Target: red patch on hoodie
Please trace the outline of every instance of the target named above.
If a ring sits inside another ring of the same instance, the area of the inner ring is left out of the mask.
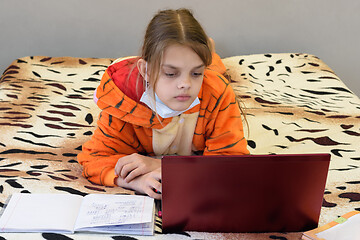
[[[130,58],[132,59],[127,59],[114,64],[108,67],[107,71],[112,80],[119,89],[127,96],[137,102],[139,102],[142,95],[144,91],[143,77],[139,73],[139,71],[136,65],[137,62],[137,58]]]

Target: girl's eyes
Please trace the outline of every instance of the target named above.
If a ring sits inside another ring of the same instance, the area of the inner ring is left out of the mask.
[[[195,77],[198,77],[203,76],[203,73],[201,72],[195,72],[191,74]]]
[[[168,78],[173,78],[179,75],[177,74],[179,73],[169,73],[165,72],[165,76],[170,77]],[[204,75],[203,74],[202,72],[195,72],[191,74],[192,76],[196,78]]]
[[[176,76],[178,74],[174,73],[166,73],[165,71],[165,74],[166,76],[171,78]]]

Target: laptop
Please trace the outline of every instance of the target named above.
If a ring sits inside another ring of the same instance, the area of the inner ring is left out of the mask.
[[[218,232],[293,232],[306,231],[317,227],[320,213],[330,160],[330,154],[281,154],[279,155],[253,155],[229,156],[225,155],[209,156],[163,156],[162,161],[162,227],[164,233],[187,231]]]

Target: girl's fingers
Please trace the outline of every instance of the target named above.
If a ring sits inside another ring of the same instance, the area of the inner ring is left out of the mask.
[[[155,171],[151,173],[153,178],[151,180],[151,186],[153,190],[154,192],[155,190],[155,193],[161,194],[162,190],[161,177],[160,171]]]
[[[152,189],[148,189],[145,193],[146,194],[150,197],[156,199],[161,200],[162,197],[161,194],[155,193]]]
[[[160,167],[155,170],[151,172],[151,174],[152,178],[156,180],[156,181],[161,183],[161,167]]]
[[[141,168],[136,168],[131,171],[131,172],[124,176],[124,180],[127,182],[129,182],[136,178],[137,177],[138,177],[144,174],[144,173]]]
[[[155,199],[161,199],[161,184],[159,180],[158,181],[159,176],[158,171],[154,171],[145,175],[147,176],[143,179],[141,180],[145,181],[142,183],[144,193],[151,197]]]
[[[154,179],[153,178],[150,184],[146,190],[146,194],[147,194],[151,197],[155,199],[161,199],[161,183],[158,181]]]
[[[115,167],[115,171],[116,175],[120,176],[120,177],[124,178],[132,171],[140,166],[138,162],[138,159],[136,155],[133,154],[120,158],[118,161]]]
[[[153,191],[157,194],[160,194],[160,196],[162,192],[162,188],[160,183],[158,181],[159,185],[158,183],[157,185],[153,187]]]
[[[133,189],[142,193],[144,193],[151,197],[155,199],[161,199],[161,192],[162,190],[160,176],[161,169],[160,168],[145,174],[141,174],[130,182],[126,183],[129,185],[126,185],[130,187]],[[121,178],[121,180],[125,182],[125,180]]]
[[[127,158],[127,156],[126,156],[124,157],[123,157],[119,159],[118,160],[115,166],[115,174],[119,176],[121,176],[121,172],[124,166],[130,163],[131,161],[131,159]]]
[[[125,165],[124,165],[121,170],[120,175],[123,178],[125,178],[135,170],[139,167],[135,164],[133,163],[129,163]]]

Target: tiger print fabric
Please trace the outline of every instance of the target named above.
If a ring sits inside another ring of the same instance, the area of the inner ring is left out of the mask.
[[[235,91],[246,107],[246,115],[249,126],[247,134],[249,149],[252,154],[291,153],[331,153],[331,159],[321,215],[320,220],[320,225],[327,223],[341,215],[353,210],[360,210],[360,100],[325,63],[315,56],[306,54],[265,54],[260,59],[258,55],[233,57],[224,60],[224,64],[228,67]]]
[[[259,55],[237,56],[223,59],[233,88],[238,98],[244,106],[248,125],[244,124],[245,136],[248,140],[248,148],[252,154],[277,153],[315,153],[326,152],[331,154],[332,160],[330,166],[319,224],[322,225],[351,210],[360,210],[360,99],[347,88],[336,74],[322,61],[313,55],[301,54],[267,54]],[[5,71],[0,80],[0,208],[4,207],[6,200],[12,193],[21,192],[39,193],[41,192],[66,193],[84,195],[90,193],[110,193],[133,194],[133,192],[125,189],[101,186],[91,183],[81,176],[82,169],[76,160],[76,155],[80,152],[82,144],[90,138],[94,131],[99,110],[93,101],[93,92],[98,85],[105,70],[111,63],[113,59],[101,59],[62,57],[56,58],[36,56],[16,59]],[[219,233],[185,232],[177,234],[161,234],[161,219],[157,218],[155,239],[299,239],[302,233]],[[21,234],[6,234],[2,233],[0,239],[146,239],[139,236],[130,236],[87,234],[64,235],[47,233]]]

